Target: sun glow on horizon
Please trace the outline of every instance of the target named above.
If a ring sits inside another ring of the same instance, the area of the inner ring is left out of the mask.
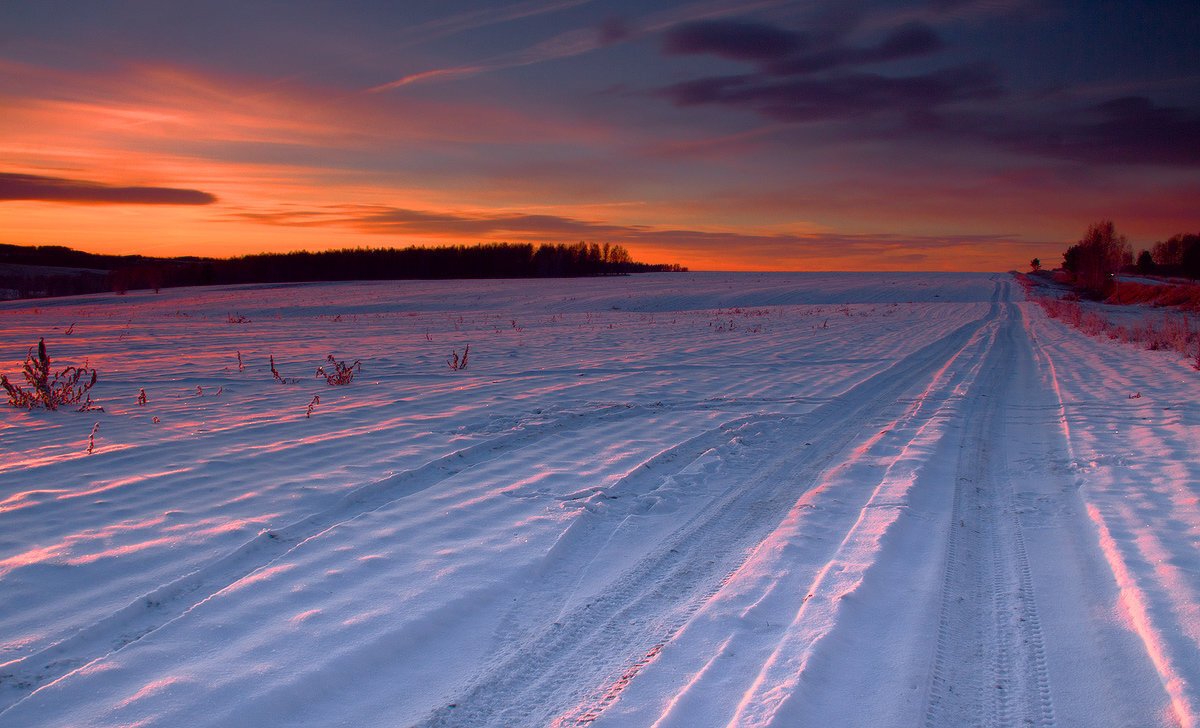
[[[0,58],[0,209],[5,217],[0,243],[61,246],[114,254],[227,256],[297,250],[502,242],[619,243],[638,259],[710,270],[1003,270],[1025,266],[1032,256],[1051,261],[1095,219],[1113,219],[1138,248],[1195,227],[1200,181],[1186,159],[1111,167],[1087,148],[1043,150],[1040,139],[999,143],[972,130],[939,138],[914,129],[881,134],[867,127],[851,134],[859,117],[876,118],[872,108],[812,107],[770,85],[739,92],[801,109],[797,118],[785,118],[767,106],[734,111],[741,97],[709,79],[634,91],[613,66],[613,82],[576,93],[570,76],[549,87],[534,83],[528,68],[556,69],[630,51],[639,44],[611,27],[600,41],[588,34],[559,33],[487,62],[433,63],[422,57],[376,69],[366,60],[352,81],[329,67],[285,75],[249,64],[223,65],[166,53],[114,57],[104,65],[40,64],[34,56]],[[712,38],[677,33],[668,13],[650,25],[663,68],[675,68],[680,56],[718,55],[743,64],[752,59]],[[1125,101],[1102,112],[1173,121],[1150,101]],[[1094,125],[1075,132],[1079,145],[1106,127]]]

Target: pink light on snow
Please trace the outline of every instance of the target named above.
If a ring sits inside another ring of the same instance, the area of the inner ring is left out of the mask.
[[[1097,528],[1101,549],[1112,570],[1118,585],[1121,603],[1129,617],[1132,628],[1143,642],[1147,652],[1170,698],[1175,717],[1183,728],[1191,728],[1196,725],[1195,716],[1188,699],[1188,685],[1171,664],[1166,647],[1154,625],[1146,605],[1145,596],[1128,568],[1117,544],[1110,532],[1103,516],[1095,506],[1088,504],[1087,509],[1089,516]]]
[[[38,547],[5,559],[0,560],[0,577],[4,576],[13,569],[31,565],[52,559],[60,555],[66,548],[66,544],[57,544],[47,547]]]
[[[173,544],[177,539],[170,538],[160,538],[136,543],[123,545],[102,551],[65,560],[68,565],[85,565],[106,558],[114,558],[157,546]]]
[[[0,502],[0,513],[18,510],[36,504],[35,496],[42,494],[65,493],[65,490],[45,490],[40,489],[15,493]]]
[[[177,676],[171,676],[148,683],[141,688],[138,692],[115,705],[114,709],[124,708],[129,706],[144,698],[149,697],[162,692],[175,683],[183,682],[184,678]]]

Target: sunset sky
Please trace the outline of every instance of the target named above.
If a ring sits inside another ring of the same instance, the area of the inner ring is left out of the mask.
[[[725,270],[1003,270],[1025,267],[1034,255],[1053,265],[1093,221],[1110,217],[1138,250],[1179,232],[1200,232],[1200,5],[1194,2],[931,0],[927,2],[520,0],[513,2],[195,2],[38,0],[0,5],[0,243],[60,244],[95,252],[225,256],[267,251],[504,241],[620,243],[639,260]]]

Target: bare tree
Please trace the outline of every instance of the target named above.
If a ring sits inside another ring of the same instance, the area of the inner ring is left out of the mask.
[[[1112,282],[1115,275],[1124,267],[1132,264],[1132,255],[1126,236],[1116,233],[1112,220],[1105,220],[1090,225],[1084,237],[1064,253],[1064,269],[1072,273],[1079,287],[1098,295],[1102,294]]]

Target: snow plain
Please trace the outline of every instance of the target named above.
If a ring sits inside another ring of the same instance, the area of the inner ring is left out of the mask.
[[[1200,377],[1181,357],[1087,337],[1045,317],[1008,274],[687,274],[553,281],[406,282],[187,289],[0,304],[0,370],[14,379],[28,347],[44,336],[53,361],[95,366],[100,413],[0,410],[0,726],[1194,726],[1200,713]],[[353,383],[333,388],[314,372],[328,357],[363,363]],[[470,345],[468,367],[454,372],[445,362]],[[297,383],[274,381],[268,357]]]

